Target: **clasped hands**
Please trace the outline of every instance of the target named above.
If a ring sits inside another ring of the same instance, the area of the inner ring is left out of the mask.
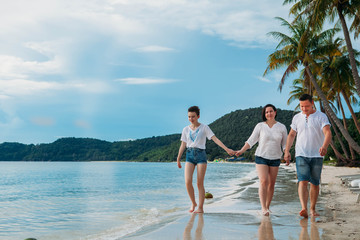
[[[227,153],[231,156],[232,156],[236,155],[237,157],[241,155],[243,153],[239,150],[237,151],[230,149],[226,150]]]

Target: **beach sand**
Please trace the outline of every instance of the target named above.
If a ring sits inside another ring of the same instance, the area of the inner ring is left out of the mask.
[[[351,175],[360,174],[360,169],[358,168],[339,167],[325,166],[322,175],[322,185],[321,190],[323,198],[326,198],[325,208],[326,214],[317,225],[318,227],[323,229],[322,239],[335,239],[339,240],[346,239],[360,239],[360,203],[356,203],[357,199],[357,194],[351,193],[349,189],[342,182],[338,176]]]
[[[149,239],[157,240],[166,239],[193,239],[197,240],[204,239],[210,240],[215,239],[231,240],[236,239],[257,239],[261,240],[284,239],[316,240],[321,239],[360,239],[359,223],[360,204],[356,202],[356,195],[350,192],[347,187],[343,186],[338,176],[345,175],[360,174],[360,169],[325,166],[323,170],[321,193],[317,207],[320,217],[304,219],[298,215],[300,208],[297,191],[295,167],[293,163],[291,166],[282,166],[279,172],[270,217],[261,216],[259,209],[259,203],[257,191],[258,183],[252,180],[247,184],[239,184],[239,191],[218,201],[207,200],[204,214],[196,214],[184,213],[184,215],[174,217],[170,220],[152,225],[122,239],[142,240]]]

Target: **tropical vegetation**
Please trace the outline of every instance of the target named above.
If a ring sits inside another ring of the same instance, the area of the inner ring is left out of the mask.
[[[86,138],[61,138],[52,143],[40,144],[33,144],[11,143],[7,142],[0,144],[0,161],[136,161],[167,162],[176,161],[177,156],[180,143],[180,133],[170,135],[153,137],[135,140],[110,142],[96,139]],[[261,121],[261,115],[262,107],[241,110],[237,110],[227,114],[216,120],[209,125],[218,138],[222,141],[229,147],[235,150],[240,149],[244,143],[251,134],[256,124]],[[212,141],[207,141],[207,149],[208,159],[211,161],[218,158],[224,159],[229,157],[224,150],[219,147]],[[288,130],[293,116],[297,113],[296,111],[277,109],[277,120],[287,126]],[[350,135],[354,137],[357,142],[360,142],[360,137],[352,119],[345,119]],[[253,161],[256,146],[243,154],[247,161]],[[331,159],[337,158],[336,153],[330,148],[326,158]],[[340,148],[339,141],[336,141],[334,150]],[[294,154],[293,148],[291,153]],[[359,117],[359,113],[355,114]]]
[[[271,36],[278,40],[278,44],[275,50],[268,58],[268,65],[263,75],[267,75],[271,71],[285,68],[279,87],[280,92],[291,74],[299,74],[299,78],[293,80],[293,89],[290,93],[289,104],[302,94],[307,93],[313,95],[321,111],[325,112],[332,124],[334,136],[329,154],[335,154],[338,164],[349,165],[360,165],[360,143],[359,139],[360,131],[359,117],[354,113],[354,106],[359,107],[358,100],[360,93],[360,80],[358,70],[359,62],[356,58],[360,55],[357,50],[353,48],[350,32],[354,34],[353,40],[357,38],[360,32],[360,0],[285,0],[283,4],[290,4],[290,15],[294,20],[289,22],[282,18],[277,18],[282,26],[286,28],[287,32],[269,32]],[[355,129],[350,129],[345,117],[346,108],[351,114],[351,118]],[[347,21],[352,22],[349,29]]]
[[[0,144],[0,161],[176,161],[177,156],[180,143],[180,133],[172,135],[153,137],[135,140],[111,142],[88,138],[61,138],[52,143],[35,145],[33,144],[9,143],[7,142]],[[242,110],[238,110],[225,115],[209,125],[219,139],[221,139],[228,147],[239,150],[250,135],[255,125],[261,121],[261,107]],[[207,152],[209,160],[228,157],[225,151],[211,141],[207,141]],[[289,126],[294,113],[293,111],[278,109],[278,120],[288,126]],[[253,159],[254,149],[244,154],[249,160]]]

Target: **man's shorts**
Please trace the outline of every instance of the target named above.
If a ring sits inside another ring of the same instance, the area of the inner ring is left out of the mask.
[[[320,183],[320,179],[322,170],[323,162],[323,158],[317,158],[319,157],[313,158],[311,158],[299,156],[297,157],[296,158],[296,166],[298,181],[308,181],[314,185],[319,185]]]
[[[186,152],[186,162],[187,162],[191,163],[195,165],[200,164],[207,164],[207,158],[205,149],[193,148],[188,148]]]
[[[280,165],[280,159],[272,160],[264,158],[257,156],[255,156],[255,163],[257,164],[261,164],[266,165],[272,167],[279,167]]]

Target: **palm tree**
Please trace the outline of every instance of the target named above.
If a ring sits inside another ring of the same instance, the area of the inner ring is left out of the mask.
[[[269,55],[268,60],[269,64],[263,75],[265,75],[270,71],[286,66],[286,69],[281,80],[280,84],[284,84],[287,77],[292,73],[298,71],[301,66],[305,68],[305,71],[309,78],[317,94],[321,100],[326,111],[338,127],[344,137],[355,151],[360,154],[360,147],[353,139],[341,123],[332,109],[325,95],[319,85],[314,75],[311,70],[311,68],[319,68],[316,59],[317,56],[321,56],[332,51],[336,52],[337,51],[336,47],[332,44],[329,45],[326,41],[328,36],[332,36],[336,33],[336,29],[331,29],[318,33],[314,31],[309,31],[309,25],[304,20],[300,19],[292,24],[283,19],[278,17],[282,24],[282,25],[287,27],[292,35],[290,36],[280,32],[269,32],[270,35],[280,40],[275,52]]]
[[[340,96],[341,94],[344,99],[349,109],[354,122],[358,132],[360,135],[360,125],[358,121],[357,117],[352,107],[352,103],[356,104],[358,100],[354,96],[354,81],[352,76],[350,63],[348,54],[345,47],[341,47],[343,40],[338,38],[334,40],[332,38],[328,38],[328,43],[333,43],[338,48],[338,52],[334,55],[329,54],[325,55],[321,58],[321,72],[322,82],[328,85],[328,87],[333,95],[337,100],[339,108],[343,108],[342,107]],[[359,54],[356,50],[355,53],[357,57]],[[358,61],[356,61],[357,66],[360,65]],[[345,122],[344,112],[343,114],[343,119]]]
[[[295,3],[290,10],[290,14],[300,17],[303,15],[307,15],[309,18],[309,24],[312,29],[321,29],[326,19],[333,21],[337,15],[340,21],[342,27],[345,40],[349,55],[352,73],[355,83],[357,93],[360,97],[360,79],[356,64],[355,53],[351,41],[350,36],[345,17],[353,18],[353,22],[351,26],[351,30],[355,31],[355,37],[359,36],[360,28],[360,0],[285,0],[282,4],[288,4]]]

